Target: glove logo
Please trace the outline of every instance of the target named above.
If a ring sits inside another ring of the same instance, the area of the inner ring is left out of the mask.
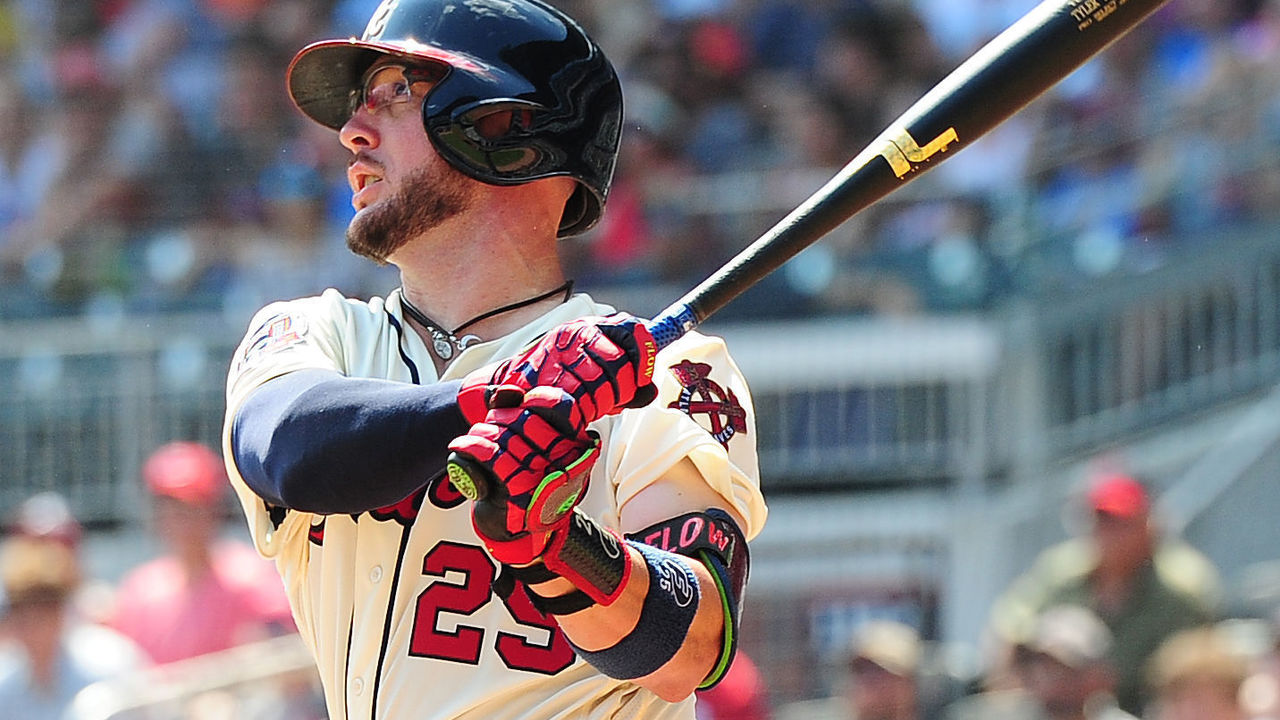
[[[599,528],[585,516],[574,514],[573,519],[574,524],[588,537],[595,537],[599,540],[600,546],[607,558],[616,559],[622,556],[623,551],[619,538],[610,532],[604,531]]]
[[[683,387],[678,397],[666,407],[684,412],[692,417],[696,414],[704,414],[709,418],[711,435],[727,449],[729,441],[736,433],[747,433],[746,413],[732,389],[722,387],[710,378],[711,366],[706,363],[697,363],[686,359],[669,368]]]

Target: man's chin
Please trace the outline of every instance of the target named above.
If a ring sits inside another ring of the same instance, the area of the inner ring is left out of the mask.
[[[465,179],[458,171],[448,169],[444,175],[436,177],[423,170],[407,178],[399,192],[381,198],[376,202],[360,209],[349,223],[346,235],[348,248],[356,254],[385,265],[397,250],[412,238],[420,237],[465,211],[472,202],[464,182],[455,182],[455,177]]]
[[[346,236],[346,244],[349,250],[359,256],[367,258],[379,264],[386,264],[390,255],[404,242],[395,238],[390,230],[377,221],[376,214],[370,206],[356,213],[348,226]]]

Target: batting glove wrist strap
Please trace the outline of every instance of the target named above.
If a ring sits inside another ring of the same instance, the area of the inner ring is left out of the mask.
[[[606,606],[611,605],[622,593],[630,577],[632,563],[624,541],[616,532],[604,527],[577,508],[573,508],[566,525],[552,534],[550,541],[541,557],[546,569],[566,579],[596,602]]]
[[[656,671],[673,658],[683,645],[698,609],[701,593],[697,578],[691,567],[676,555],[639,543],[626,541],[627,545],[641,554],[648,568],[649,586],[641,612],[634,629],[614,646],[599,651],[588,651],[574,646],[577,653],[600,672],[613,678],[627,680],[643,677]]]
[[[599,604],[589,595],[579,589],[563,595],[548,597],[536,593],[532,589],[528,589],[529,599],[536,609],[547,615],[568,615],[581,611]]]
[[[550,615],[566,615],[581,611],[597,604],[591,596],[578,589],[559,596],[544,596],[534,591],[532,586],[561,578],[561,576],[549,570],[544,563],[540,562],[532,565],[518,567],[504,565],[501,574],[524,583],[531,603],[542,613]]]
[[[561,577],[546,569],[542,562],[531,566],[519,567],[503,564],[492,585],[494,591],[505,600],[515,593],[517,581],[524,585],[527,598],[536,609],[545,615],[567,615],[580,611],[598,604],[588,594],[576,589],[563,595],[551,597],[545,597],[533,591],[532,585],[546,582]]]
[[[548,569],[544,563],[538,562],[530,565],[518,566],[504,565],[503,569],[510,573],[515,579],[530,585],[545,583],[561,577]]]

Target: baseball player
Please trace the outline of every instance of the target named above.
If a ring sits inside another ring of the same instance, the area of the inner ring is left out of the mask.
[[[287,74],[291,98],[306,116],[336,131],[351,156],[348,177],[356,213],[347,232],[352,251],[399,268],[403,286],[383,299],[354,300],[335,292],[269,305],[254,317],[229,371],[223,451],[258,550],[274,560],[285,581],[297,626],[316,657],[331,718],[364,719],[694,718],[693,690],[715,684],[731,664],[748,562],[746,542],[760,531],[767,512],[759,489],[751,399],[722,341],[692,332],[659,352],[643,324],[573,291],[560,266],[557,239],[590,229],[602,213],[617,155],[622,119],[620,86],[608,59],[571,19],[538,0],[383,0],[361,38],[314,43],[297,54]]]

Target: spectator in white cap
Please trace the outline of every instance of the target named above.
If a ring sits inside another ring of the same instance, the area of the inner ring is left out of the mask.
[[[1112,636],[1106,625],[1091,611],[1081,606],[1061,605],[1046,610],[1038,619],[1035,632],[1023,649],[1025,656],[1022,662],[1027,689],[1039,704],[1045,718],[1049,720],[1130,720],[1134,717],[1115,706],[1116,671],[1110,659]]]
[[[829,697],[790,703],[776,709],[775,720],[924,720],[927,716],[921,694],[921,670],[925,650],[918,632],[912,627],[900,622],[884,620],[872,620],[859,625],[852,634],[845,650],[839,654],[838,691]]]
[[[1246,711],[1242,690],[1251,673],[1246,653],[1232,641],[1230,635],[1220,626],[1205,626],[1176,633],[1163,643],[1147,668],[1154,699],[1146,715],[1153,720],[1245,720],[1249,718],[1274,718],[1276,714],[1257,707],[1257,715]],[[1274,694],[1275,687],[1271,686],[1271,693],[1251,692],[1253,696]]]
[[[115,634],[75,622],[69,615],[69,603],[81,580],[74,552],[65,544],[14,534],[0,548],[0,619],[11,642],[0,648],[0,716],[8,720],[48,720],[58,718],[78,691],[91,684],[140,667],[144,662],[141,651]]]
[[[946,720],[1134,720],[1133,716],[1118,708],[1114,696],[1116,673],[1110,656],[1113,639],[1105,624],[1089,609],[1075,605],[1057,605],[1042,611],[1026,638],[1014,649],[1013,685],[961,699],[948,708]]]
[[[892,621],[872,621],[863,625],[855,632],[850,650],[849,669],[850,674],[846,694],[852,717],[858,720],[916,720],[920,717],[917,678],[922,656],[921,642],[917,630],[905,624]]]

